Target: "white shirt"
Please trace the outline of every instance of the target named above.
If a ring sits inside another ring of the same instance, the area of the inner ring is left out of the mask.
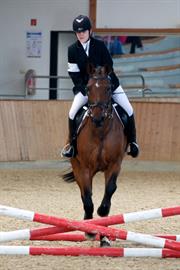
[[[90,40],[89,40],[85,43],[81,43],[87,55],[88,56],[89,56],[89,52]]]

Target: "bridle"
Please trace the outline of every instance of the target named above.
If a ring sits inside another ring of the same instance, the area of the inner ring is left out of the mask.
[[[108,117],[109,119],[112,118],[112,107],[111,90],[111,80],[109,76],[105,76],[99,75],[101,76],[95,75],[94,75],[89,78],[95,80],[94,84],[98,84],[98,81],[106,80],[108,82],[108,86],[106,90],[108,95],[109,95],[109,99],[106,101],[100,101],[90,102],[89,99],[89,95],[90,91],[88,86],[87,86],[88,104],[88,114],[92,120],[94,122],[95,122],[95,118],[93,114],[94,107],[95,108],[100,108],[101,112],[101,120],[99,124],[101,127],[106,118],[107,119]],[[98,92],[98,89],[97,90]]]

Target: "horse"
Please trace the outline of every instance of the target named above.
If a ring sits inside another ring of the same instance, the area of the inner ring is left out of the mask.
[[[94,205],[92,199],[92,181],[97,172],[103,172],[105,179],[105,189],[102,201],[97,211],[98,215],[102,217],[107,216],[110,211],[112,194],[113,195],[117,188],[117,178],[120,172],[122,161],[127,150],[127,137],[124,131],[124,126],[115,112],[112,101],[112,93],[111,89],[112,87],[110,77],[108,76],[111,70],[108,66],[101,66],[97,68],[91,66],[88,71],[89,75],[89,80],[87,85],[88,107],[87,114],[79,130],[76,143],[76,156],[70,159],[72,168],[72,172],[64,175],[64,179],[67,177],[75,179],[80,189],[81,197],[84,209],[84,219],[93,219]]]

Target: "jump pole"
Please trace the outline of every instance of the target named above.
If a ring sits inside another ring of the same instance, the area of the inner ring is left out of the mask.
[[[46,235],[32,237],[28,240],[49,241],[66,241],[77,242],[81,242],[89,240],[84,234],[74,233],[56,233],[58,234]],[[179,242],[180,242],[180,235],[164,235],[160,234],[162,235],[154,235],[154,236],[167,239],[172,240]],[[92,240],[96,241],[94,240],[99,241],[100,239],[99,235],[96,235],[95,239]],[[113,241],[117,240],[114,238],[109,239],[112,241]]]
[[[84,220],[80,222],[86,223],[85,222],[98,225],[107,226],[132,222],[152,219],[159,218],[169,217],[171,216],[180,215],[180,206],[173,206],[175,207],[164,208],[160,208],[154,209],[135,212],[123,214],[116,215],[105,217],[88,220]],[[23,239],[28,239],[32,240],[36,237],[40,237],[44,235],[48,235],[66,232],[74,230],[62,227],[52,227],[47,228],[27,230],[22,230],[18,232],[6,233],[0,233],[0,242],[5,241]],[[5,206],[0,204],[0,215],[15,217],[21,219],[29,220],[29,216],[33,212]],[[165,237],[165,238],[177,241],[178,236],[174,236],[172,237]],[[60,237],[58,235],[59,239],[60,241]],[[76,236],[75,237],[77,240]]]
[[[166,239],[164,239],[145,234],[130,232],[123,230],[111,228],[107,228],[102,226],[92,224],[83,222],[70,220],[68,219],[55,217],[37,213],[30,211],[4,206],[0,206],[0,214],[2,215],[14,217],[35,222],[37,222],[56,226],[66,228],[70,230],[77,230],[82,231],[87,233],[98,234],[109,237],[113,237],[119,239],[132,241],[138,243],[157,247],[162,248],[166,248],[180,251],[180,243]]]
[[[72,247],[47,247],[35,246],[37,247],[29,246],[0,246],[0,255],[44,255],[67,256],[98,256],[121,257],[147,257],[170,258],[180,258],[180,252],[178,251],[166,249],[148,248],[100,248]]]
[[[59,227],[47,227],[43,228],[28,229],[5,232],[0,232],[0,242],[4,242],[16,240],[29,240],[36,241],[34,240],[43,241],[66,241],[77,242],[81,242],[89,240],[85,235],[86,234],[74,233],[57,233],[55,232],[59,231]],[[180,242],[180,235],[154,235],[157,237],[163,238]],[[95,241],[95,240],[99,241],[100,239],[99,235],[96,235],[95,238],[91,239],[91,240]],[[115,241],[117,239],[113,238],[110,238],[111,241]]]
[[[173,216],[178,215],[180,215],[180,205],[176,206],[167,208],[161,208],[146,210],[129,213],[123,214],[115,215],[87,220],[82,221],[85,222],[105,226],[115,225],[118,224],[122,224],[131,222],[147,220],[161,218]],[[2,205],[0,205],[0,215],[15,217],[18,215],[18,218],[23,219],[28,219],[30,218],[25,216],[27,215],[34,214],[34,212],[6,206]]]

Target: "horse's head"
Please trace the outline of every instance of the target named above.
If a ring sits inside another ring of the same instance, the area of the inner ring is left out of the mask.
[[[89,114],[92,120],[95,124],[98,127],[102,126],[106,118],[110,118],[112,114],[111,109],[111,84],[110,77],[108,76],[111,70],[108,66],[99,67],[95,68],[93,66],[89,66],[89,80],[87,85],[88,103],[89,110]]]

